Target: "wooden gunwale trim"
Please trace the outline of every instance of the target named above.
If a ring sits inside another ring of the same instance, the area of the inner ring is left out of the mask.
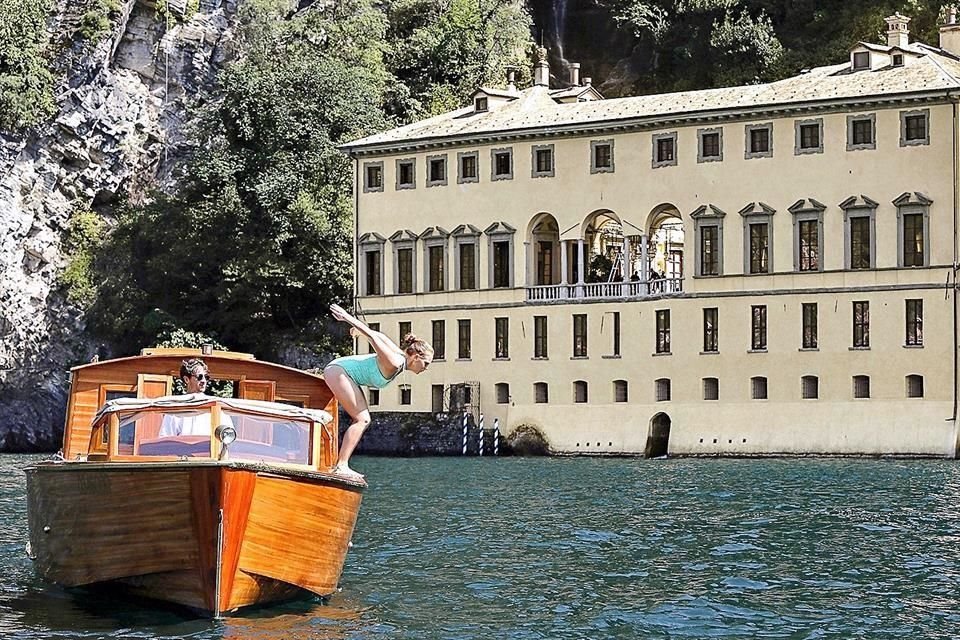
[[[259,475],[292,479],[296,478],[324,482],[341,486],[346,489],[362,492],[369,485],[364,481],[356,481],[334,474],[305,468],[297,468],[275,464],[200,459],[180,460],[173,461],[88,462],[70,461],[41,463],[25,467],[24,472],[100,472],[108,470],[119,471],[142,470],[180,472],[193,468],[221,467],[230,469],[255,472]]]

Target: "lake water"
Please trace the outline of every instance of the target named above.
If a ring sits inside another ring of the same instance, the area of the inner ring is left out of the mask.
[[[175,611],[79,591],[65,591],[38,581],[23,551],[27,531],[22,467],[38,457],[0,455],[0,639],[149,638],[402,639],[581,638],[955,638],[960,632],[960,467],[957,462],[816,459],[714,460],[420,458],[416,459],[356,458],[355,463],[370,481],[341,583],[342,591],[325,602],[314,598],[258,610],[217,622],[194,619]]]

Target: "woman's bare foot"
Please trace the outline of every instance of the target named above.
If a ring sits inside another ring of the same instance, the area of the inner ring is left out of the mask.
[[[332,468],[334,474],[353,480],[361,481],[365,480],[365,476],[351,469],[348,464],[343,463],[339,463]]]

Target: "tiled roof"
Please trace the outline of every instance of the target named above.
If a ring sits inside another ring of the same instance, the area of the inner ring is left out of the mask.
[[[556,91],[537,85],[522,91],[518,98],[491,111],[478,113],[470,106],[342,145],[348,151],[371,147],[386,148],[436,140],[474,139],[499,135],[556,128],[596,127],[625,121],[667,119],[738,110],[761,110],[845,100],[852,101],[960,89],[960,62],[955,57],[925,45],[910,44],[911,50],[923,55],[909,65],[851,72],[849,63],[816,68],[806,73],[772,83],[562,104],[552,98]]]

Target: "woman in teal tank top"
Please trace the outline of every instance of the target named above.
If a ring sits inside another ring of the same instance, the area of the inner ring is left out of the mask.
[[[417,374],[426,370],[433,358],[433,349],[428,343],[412,334],[404,335],[400,347],[384,334],[372,329],[336,304],[332,304],[329,309],[335,319],[349,323],[352,332],[361,335],[369,341],[374,350],[371,354],[347,356],[333,360],[324,369],[324,379],[342,407],[350,415],[352,422],[344,435],[334,473],[361,480],[363,476],[349,467],[349,459],[371,420],[370,412],[360,386],[379,388],[385,387],[405,369]]]

